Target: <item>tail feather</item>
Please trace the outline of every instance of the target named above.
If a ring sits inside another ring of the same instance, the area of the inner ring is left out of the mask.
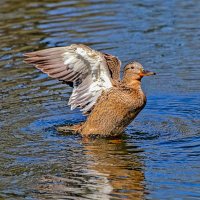
[[[71,134],[76,134],[81,133],[81,128],[83,123],[79,123],[79,124],[72,125],[62,126],[57,128],[58,133],[59,132]]]

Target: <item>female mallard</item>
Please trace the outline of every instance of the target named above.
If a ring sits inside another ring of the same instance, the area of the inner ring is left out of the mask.
[[[25,62],[32,64],[43,72],[48,74],[50,77],[55,78],[73,87],[73,91],[68,104],[71,105],[71,109],[80,108],[82,112],[89,116],[85,122],[76,125],[61,127],[58,129],[59,131],[80,133],[85,136],[97,134],[104,136],[112,136],[121,134],[124,130],[133,120],[144,107],[146,103],[146,98],[141,87],[141,80],[143,76],[155,75],[154,72],[145,71],[140,63],[133,61],[126,65],[124,69],[123,79],[120,81],[120,71],[121,61],[116,57],[111,55],[96,51],[82,44],[73,44],[66,47],[57,47],[48,49],[25,54],[26,57]]]

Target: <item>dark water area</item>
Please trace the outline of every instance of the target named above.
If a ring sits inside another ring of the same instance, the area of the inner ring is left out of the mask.
[[[187,1],[175,0],[164,1],[158,0],[133,1],[95,0],[73,0],[69,1],[59,0],[1,0],[0,13],[0,146],[0,199],[25,199],[29,200],[46,199],[200,199],[200,54],[200,1],[196,0]],[[77,123],[85,119],[78,110],[72,112],[67,105],[71,90],[69,87],[49,78],[33,67],[23,63],[23,53],[55,46],[64,46],[73,43],[84,43],[95,49],[113,54],[119,57],[124,64],[132,60],[136,60],[142,63],[144,68],[157,72],[157,76],[144,78],[143,87],[148,99],[146,107],[127,129],[124,137],[116,139],[84,139],[79,136],[58,134],[55,127],[62,124]]]

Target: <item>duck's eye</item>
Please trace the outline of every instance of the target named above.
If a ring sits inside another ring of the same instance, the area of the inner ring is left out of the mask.
[[[133,65],[131,68],[132,69],[134,69]]]

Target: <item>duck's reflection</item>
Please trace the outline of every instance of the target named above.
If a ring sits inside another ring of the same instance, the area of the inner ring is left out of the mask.
[[[66,163],[67,173],[62,173],[61,177],[48,175],[41,179],[39,191],[47,194],[51,196],[51,198],[66,197],[66,195],[72,197],[82,197],[90,199],[144,199],[146,191],[145,188],[144,175],[142,159],[142,150],[130,143],[129,143],[122,139],[82,139],[82,153],[75,156],[71,155],[70,159],[75,161],[74,162],[69,169],[69,164]]]
[[[84,139],[83,143],[86,150],[86,154],[90,156],[94,163],[90,165],[89,168],[103,175],[105,175],[108,180],[109,184],[112,188],[112,190],[109,195],[115,197],[118,199],[144,199],[145,191],[144,173],[143,169],[144,167],[142,163],[142,150],[136,147],[131,144],[130,145],[121,139],[113,140],[92,140]]]

